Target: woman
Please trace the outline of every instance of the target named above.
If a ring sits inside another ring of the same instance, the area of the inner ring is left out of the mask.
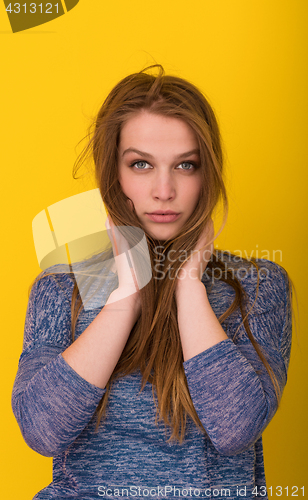
[[[224,498],[267,498],[263,459],[261,434],[275,413],[286,381],[291,341],[290,284],[286,273],[279,265],[263,260],[252,262],[213,249],[212,212],[221,198],[226,206],[226,195],[222,177],[223,162],[218,126],[210,104],[196,87],[183,79],[166,75],[158,65],[160,71],[156,78],[145,71],[125,77],[110,93],[98,113],[93,137],[77,165],[93,153],[97,183],[109,214],[106,225],[112,243],[118,275],[118,285],[102,308],[85,310],[73,274],[46,272],[39,276],[32,288],[27,312],[23,350],[13,391],[12,406],[25,440],[37,452],[54,458],[53,482],[36,495],[35,499],[78,499],[143,497],[162,498],[188,496]],[[143,229],[151,260],[152,276],[146,287],[139,287],[140,269],[132,257],[133,237],[123,231],[126,227]]]

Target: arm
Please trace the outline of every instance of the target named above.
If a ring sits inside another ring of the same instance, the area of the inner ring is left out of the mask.
[[[135,318],[129,297],[111,305],[106,305],[76,342],[84,336],[84,348],[87,352],[87,360],[83,355],[81,341],[78,342],[78,353],[74,357],[73,367],[65,360],[66,354],[75,343],[71,345],[70,319],[70,303],[58,282],[62,278],[49,276],[36,283],[31,291],[26,318],[23,349],[12,393],[12,408],[26,442],[31,448],[45,456],[53,456],[61,452],[74,441],[91,419],[105,391],[99,381],[88,375],[87,363],[93,362],[94,354],[86,344],[92,344],[100,363],[101,371],[106,379],[113,367],[121,347],[121,341],[125,344]],[[111,341],[100,332],[108,333],[115,342],[115,350],[119,349],[110,362]],[[81,367],[75,365],[79,354],[82,359]],[[100,373],[98,362],[94,367],[94,374]],[[115,312],[115,308],[121,308],[123,310]]]
[[[222,328],[210,307],[206,295],[200,286],[201,282],[187,282],[183,281],[183,288],[177,292],[179,326],[184,356],[184,367],[192,399],[200,419],[217,451],[228,456],[244,451],[258,439],[277,409],[277,399],[270,377],[242,326],[236,344],[221,332]],[[261,347],[278,381],[282,393],[286,380],[286,374],[290,352],[291,334],[291,317],[287,278],[281,269],[276,266],[273,271],[272,279],[261,287],[261,294],[270,294],[274,299],[275,307],[250,315],[250,327],[253,335]],[[240,320],[238,315],[239,320],[234,326],[230,334],[235,332]]]
[[[141,312],[141,304],[138,285],[136,278],[135,270],[130,269],[126,254],[129,253],[132,263],[133,261],[128,242],[114,224],[110,216],[108,216],[105,225],[110,239],[112,243],[119,280],[119,287],[111,293],[105,306],[90,325],[70,347],[64,351],[62,355],[66,362],[82,377],[90,383],[101,388],[105,387],[120,357],[131,331]]]
[[[184,362],[189,359],[220,342],[228,338],[222,327],[216,317],[210,305],[205,287],[201,281],[197,279],[191,279],[187,278],[179,282],[176,291],[176,297],[178,313],[178,322],[182,345]]]
[[[12,394],[12,408],[20,427],[25,440],[31,448],[46,456],[52,456],[61,452],[71,444],[90,421],[105,391],[105,387],[121,354],[132,328],[140,313],[140,297],[125,255],[120,254],[116,258],[120,287],[112,292],[104,308],[97,314],[92,315],[92,321],[75,342],[71,345],[71,322],[70,303],[72,288],[72,283],[67,276],[48,276],[36,283],[31,292],[26,317],[23,352],[21,356]],[[120,253],[128,247],[126,240],[115,232]],[[61,287],[61,278],[65,283],[65,287]]]
[[[110,296],[106,304],[101,311],[93,321],[71,346],[66,349],[62,354],[65,361],[82,377],[90,383],[104,389],[119,359],[127,341],[130,333],[140,313],[140,304],[138,294],[134,293],[130,294],[123,298],[122,290],[116,289]]]
[[[228,338],[211,307],[208,299],[206,290],[201,280],[201,278],[211,257],[213,249],[214,230],[211,218],[198,239],[194,253],[181,270],[177,278],[175,293],[178,315],[178,323],[182,346],[184,362],[189,359],[220,342]]]

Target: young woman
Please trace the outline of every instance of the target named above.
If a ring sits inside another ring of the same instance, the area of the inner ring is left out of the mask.
[[[154,498],[190,497],[219,498],[267,498],[261,435],[275,413],[286,381],[291,341],[290,283],[285,270],[269,260],[249,261],[213,249],[213,211],[220,199],[226,204],[226,195],[222,177],[223,162],[218,125],[209,103],[195,86],[181,78],[165,75],[161,66],[157,77],[145,71],[123,78],[108,95],[97,116],[93,136],[77,165],[93,154],[97,183],[109,215],[106,224],[115,256],[118,284],[103,307],[88,310],[84,308],[73,273],[54,273],[52,268],[40,275],[31,290],[25,325],[24,344],[12,397],[13,410],[27,444],[42,455],[53,456],[53,482],[34,497],[38,500],[149,497]],[[146,286],[139,287],[141,271],[130,249],[133,244],[125,228],[140,228],[145,234],[153,274]]]

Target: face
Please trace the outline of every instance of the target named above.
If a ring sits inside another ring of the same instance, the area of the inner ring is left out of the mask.
[[[197,204],[201,189],[201,173],[198,141],[194,132],[182,119],[155,114],[142,110],[127,121],[123,127],[120,136],[118,169],[119,173],[119,181],[125,195],[132,200],[138,218],[144,229],[154,238],[161,240],[166,240],[175,236],[192,214]],[[166,215],[156,216],[151,214],[157,211],[173,211],[177,216]]]

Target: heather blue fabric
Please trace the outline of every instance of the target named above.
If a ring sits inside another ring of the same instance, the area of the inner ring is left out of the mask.
[[[53,482],[34,496],[35,500],[68,499],[92,500],[99,498],[169,498],[196,497],[226,499],[266,497],[261,433],[272,418],[277,408],[275,392],[269,376],[246,334],[238,309],[222,324],[229,338],[184,362],[184,367],[193,403],[207,433],[203,434],[189,418],[184,443],[166,442],[170,434],[162,422],[155,426],[155,409],[150,383],[140,393],[141,375],[139,371],[114,382],[110,393],[106,418],[95,434],[96,417],[94,413],[105,391],[87,382],[68,365],[61,354],[71,344],[70,323],[70,305],[73,283],[70,277],[63,273],[41,279],[32,289],[27,310],[23,347],[12,395],[12,407],[25,441],[32,449],[45,456],[53,456]],[[259,259],[258,263],[261,270],[258,296],[249,318],[250,327],[279,382],[280,390],[285,386],[291,346],[291,311],[289,297],[289,284],[285,270],[273,262]],[[215,314],[219,317],[232,302],[235,293],[230,286],[204,273],[202,280]],[[254,265],[225,254],[224,259],[230,268],[235,270],[245,289],[250,305],[254,303],[257,282]],[[82,312],[77,324],[76,337],[91,323],[101,309]]]

